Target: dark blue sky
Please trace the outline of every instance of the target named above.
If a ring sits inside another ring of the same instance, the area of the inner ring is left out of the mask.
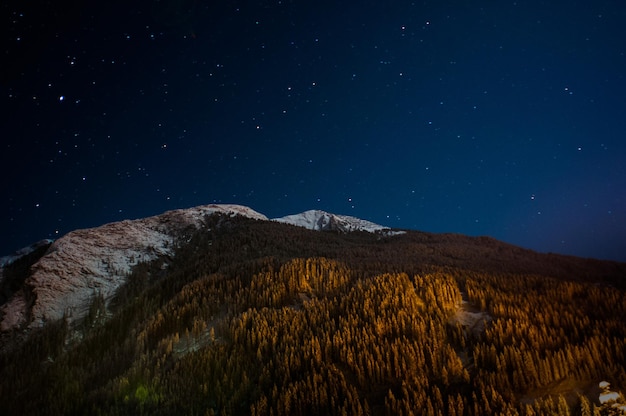
[[[480,2],[455,1],[339,2],[154,0],[100,2],[86,6],[81,1],[33,2],[9,0],[2,5],[5,32],[1,73],[2,102],[0,159],[3,201],[0,219],[0,255],[42,238],[55,238],[71,230],[213,202],[240,203],[274,218],[315,208],[364,218],[387,226],[439,232],[487,235],[535,250],[626,261],[626,6],[620,1],[526,1]]]

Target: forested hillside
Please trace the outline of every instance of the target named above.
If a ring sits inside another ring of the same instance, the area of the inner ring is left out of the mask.
[[[54,322],[37,331],[3,334],[0,361],[0,414],[5,415],[179,415],[538,415],[549,414],[596,415],[621,414],[615,405],[626,404],[619,392],[626,391],[626,264],[530,252],[489,239],[413,232],[391,237],[362,232],[347,233],[315,232],[284,224],[215,215],[172,257],[137,266],[125,285],[109,303],[96,295],[88,317],[81,323]],[[600,381],[610,382],[612,401],[599,386]]]

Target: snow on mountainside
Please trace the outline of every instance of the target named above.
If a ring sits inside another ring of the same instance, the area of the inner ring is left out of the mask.
[[[260,220],[269,220],[265,216],[247,207],[236,205],[206,205],[193,208],[171,211],[155,216],[142,219],[121,221],[94,228],[73,231],[54,242],[43,257],[32,268],[32,274],[23,285],[0,309],[0,330],[4,331],[25,325],[40,326],[47,321],[60,319],[65,315],[72,319],[78,319],[85,315],[94,296],[99,294],[108,300],[124,282],[132,267],[140,262],[153,260],[159,256],[172,254],[176,239],[188,227],[200,228],[204,216],[214,213],[244,216]]]
[[[31,274],[24,283],[0,308],[0,331],[29,326],[37,327],[66,316],[69,320],[77,320],[85,316],[95,296],[101,296],[108,301],[125,281],[134,266],[141,262],[154,260],[159,257],[172,255],[176,244],[190,227],[197,229],[201,226],[206,215],[217,213],[246,216],[254,219],[268,221],[267,217],[247,207],[239,205],[215,204],[171,211],[159,215],[142,219],[121,221],[89,229],[82,229],[71,232],[52,243],[44,255],[31,267]],[[359,230],[390,235],[402,233],[392,231],[387,227],[353,217],[333,214],[317,210],[313,210],[276,219],[275,221],[304,227],[314,230],[330,230],[347,232]],[[0,271],[0,281],[2,277],[2,268],[41,245],[36,244],[13,255],[1,258]],[[47,245],[52,241],[44,240]]]
[[[392,232],[390,228],[365,220],[350,216],[334,214],[319,210],[310,210],[299,214],[290,215],[280,218],[273,219],[275,221],[290,224],[313,230],[329,230],[345,232],[357,231],[378,232],[382,232],[386,234],[397,234],[403,232]]]

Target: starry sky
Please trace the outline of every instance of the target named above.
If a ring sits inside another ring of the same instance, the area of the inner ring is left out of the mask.
[[[78,0],[36,1],[2,1],[3,35],[0,83],[2,95],[0,159],[1,179],[0,254],[8,254],[41,238],[57,238],[72,230],[158,214],[167,210],[221,202],[247,205],[271,218],[316,209],[360,217],[391,227],[489,236],[534,250],[626,261],[626,5],[621,1],[369,1],[259,1],[155,0],[84,2]]]

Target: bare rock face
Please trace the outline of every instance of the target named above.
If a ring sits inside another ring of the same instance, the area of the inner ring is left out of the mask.
[[[85,316],[95,295],[102,295],[107,301],[126,280],[133,266],[141,262],[153,260],[160,256],[172,254],[177,239],[190,227],[199,228],[205,216],[214,213],[241,215],[260,220],[268,220],[265,216],[247,207],[236,205],[207,205],[189,209],[170,211],[160,215],[132,221],[128,220],[109,224],[96,228],[73,231],[53,243],[45,254],[32,268],[32,274],[25,282],[24,286],[11,297],[0,309],[0,330],[4,331],[25,326],[43,326],[45,322],[57,320],[65,316],[71,319],[79,319]]]

